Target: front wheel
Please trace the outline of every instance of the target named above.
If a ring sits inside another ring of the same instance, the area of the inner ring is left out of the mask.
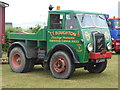
[[[107,60],[104,61],[106,62],[96,63],[92,63],[88,64],[86,69],[91,73],[99,73],[103,72],[106,68],[107,64]]]
[[[120,54],[120,50],[115,50],[116,54]]]
[[[74,63],[72,62],[71,57],[67,52],[62,51],[58,51],[54,53],[50,60],[50,69],[54,77],[61,79],[66,79],[70,77],[73,73],[75,69]]]

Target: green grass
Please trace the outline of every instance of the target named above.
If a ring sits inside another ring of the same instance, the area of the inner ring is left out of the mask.
[[[66,80],[62,79],[57,79],[52,76],[50,72],[51,71],[44,71],[42,67],[38,66],[40,65],[35,66],[33,71],[28,73],[16,73],[12,72],[8,64],[6,64],[2,65],[2,87],[5,88],[118,88],[118,55],[113,55],[112,59],[108,60],[108,65],[106,69],[103,73],[97,74],[91,74],[84,70],[85,69],[80,68],[76,70],[71,78]]]
[[[2,58],[7,58],[7,53],[5,52],[2,53]]]

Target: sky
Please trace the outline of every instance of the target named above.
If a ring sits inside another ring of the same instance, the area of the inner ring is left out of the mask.
[[[118,4],[119,0],[0,0],[2,1],[10,4],[10,6],[6,8],[6,22],[11,22],[15,25],[25,24],[29,23],[40,22],[47,22],[48,10],[49,12],[48,8],[50,4],[53,5],[54,9],[55,10],[57,6],[60,6],[61,8],[61,10],[76,10],[92,12],[96,12],[108,14],[110,15],[110,17],[116,16],[117,18],[118,14]]]

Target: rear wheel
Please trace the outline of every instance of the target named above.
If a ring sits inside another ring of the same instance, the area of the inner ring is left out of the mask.
[[[26,58],[24,53],[22,49],[20,47],[16,47],[12,49],[9,56],[9,62],[11,69],[15,72],[19,73],[31,71],[34,66],[34,61],[32,60],[30,60]]]
[[[106,68],[107,64],[107,60],[104,61],[106,62],[98,63],[90,63],[87,67],[86,69],[91,73],[99,73],[103,72]]]
[[[62,51],[59,51],[55,52],[51,58],[50,63],[50,69],[54,77],[61,79],[66,79],[70,77],[73,73],[75,69],[74,63],[71,61],[71,58],[67,52]]]

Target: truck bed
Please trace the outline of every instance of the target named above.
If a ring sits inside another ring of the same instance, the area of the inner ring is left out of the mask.
[[[11,39],[24,40],[33,40],[46,41],[46,30],[44,29],[39,30],[37,33],[10,33],[8,34],[8,38]]]

